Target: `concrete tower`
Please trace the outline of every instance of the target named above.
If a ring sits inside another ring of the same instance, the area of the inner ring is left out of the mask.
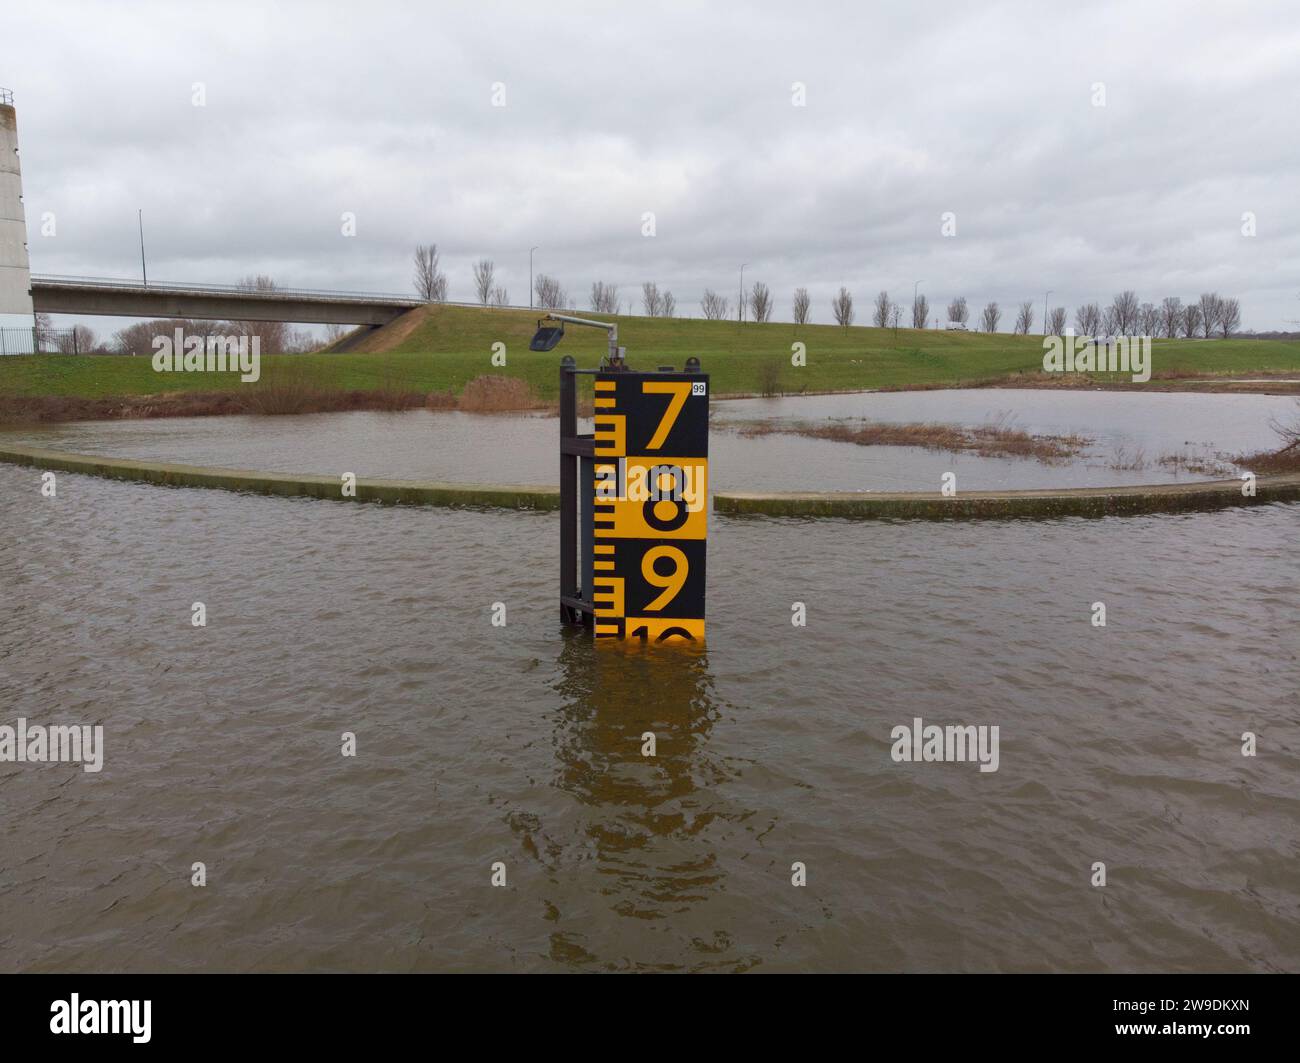
[[[16,114],[10,90],[0,88],[0,328],[21,328],[29,330],[34,327],[33,301],[30,292],[30,271],[17,136]]]

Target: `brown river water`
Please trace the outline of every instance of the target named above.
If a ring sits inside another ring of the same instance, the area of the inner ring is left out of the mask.
[[[41,497],[39,471],[0,464],[0,722],[103,724],[105,761],[99,774],[68,764],[0,763],[0,969],[39,971],[487,971],[1280,971],[1300,968],[1300,671],[1298,506],[1273,505],[1186,516],[967,523],[851,522],[711,518],[708,643],[704,654],[609,649],[560,630],[555,590],[558,518],[548,514],[408,509],[153,487],[59,473],[56,498]],[[1000,767],[891,760],[891,730],[921,716],[926,723],[999,726]],[[340,756],[342,732],[357,735],[357,757]],[[1258,735],[1258,757],[1242,756],[1242,732]],[[1090,625],[1094,601],[1107,603],[1107,627]],[[190,625],[193,601],[207,605],[207,627]],[[807,627],[791,626],[792,602],[806,603]],[[657,735],[657,757],[640,755],[644,732]],[[191,886],[193,862],[206,864],[207,886]],[[506,604],[506,626],[491,626],[493,602]],[[1106,886],[1090,884],[1094,862],[1106,864]],[[807,886],[791,885],[793,863],[806,866]],[[495,862],[505,865],[506,886],[491,886]]]

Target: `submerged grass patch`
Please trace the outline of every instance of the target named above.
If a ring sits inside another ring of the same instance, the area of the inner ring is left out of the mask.
[[[1034,435],[1011,425],[1004,416],[988,424],[974,427],[929,422],[891,423],[864,421],[836,421],[824,424],[767,422],[744,422],[720,425],[749,437],[776,434],[786,434],[866,446],[906,446],[959,453],[968,452],[987,457],[1017,457],[1053,464],[1069,461],[1081,455],[1093,441],[1081,435]]]
[[[1288,424],[1274,419],[1269,426],[1280,436],[1281,446],[1277,450],[1252,453],[1238,456],[1233,460],[1239,465],[1257,472],[1277,473],[1300,472],[1300,403],[1297,403],[1297,409],[1293,419]]]

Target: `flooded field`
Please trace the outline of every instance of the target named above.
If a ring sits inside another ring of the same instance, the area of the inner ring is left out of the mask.
[[[908,970],[1294,970],[1300,962],[1300,792],[1297,506],[1275,505],[1186,516],[971,524],[711,519],[709,629],[705,653],[619,652],[561,632],[556,616],[556,516],[380,507],[152,487],[59,473],[57,498],[41,497],[39,471],[0,464],[0,722],[103,724],[104,767],[0,763],[0,970]],[[49,433],[66,447],[268,468],[355,465],[360,474],[486,478],[508,451],[523,478],[552,479],[554,420],[501,419],[490,456],[447,433],[449,415],[361,415],[319,420],[203,422],[64,426]],[[914,720],[1000,727],[1000,767],[893,761],[890,731]],[[873,467],[858,456],[864,487],[923,475]],[[1249,434],[1213,436],[1211,424],[1186,435],[1246,447]],[[339,756],[343,731],[357,735],[357,757]],[[806,603],[808,627],[791,626],[792,602]],[[1258,757],[1241,756],[1244,731],[1258,735]],[[1095,601],[1108,605],[1106,628],[1089,623]],[[206,603],[207,627],[191,626],[193,602]],[[657,734],[657,757],[641,756],[644,732]],[[206,864],[207,886],[191,886],[193,863]],[[506,605],[507,626],[490,625],[493,603]],[[793,863],[806,865],[807,886],[791,886]],[[1094,863],[1106,864],[1107,886],[1091,886]],[[492,864],[504,864],[507,886],[491,887]],[[720,459],[718,481],[743,481]]]
[[[1269,420],[1294,418],[1298,404],[1293,397],[982,389],[721,401],[714,404],[710,467],[714,488],[745,490],[936,490],[943,472],[954,471],[963,490],[1104,486],[1208,479],[1234,472],[1192,471],[1159,463],[1168,455],[1207,459],[1280,445]],[[162,461],[279,471],[470,482],[557,483],[557,420],[553,417],[413,411],[401,413],[364,412],[283,417],[245,416],[80,422],[6,432],[4,437],[74,451]],[[785,435],[750,438],[726,428],[750,421],[826,423],[834,417],[890,422],[935,422],[975,427],[1001,421],[1034,434],[1080,434],[1095,440],[1078,459],[1061,464],[894,446],[865,446]]]

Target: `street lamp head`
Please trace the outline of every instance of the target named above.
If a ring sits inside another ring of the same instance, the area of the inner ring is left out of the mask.
[[[558,345],[564,334],[563,322],[555,322],[549,319],[543,319],[538,321],[538,329],[530,341],[529,349],[533,351],[544,352],[552,350]]]

